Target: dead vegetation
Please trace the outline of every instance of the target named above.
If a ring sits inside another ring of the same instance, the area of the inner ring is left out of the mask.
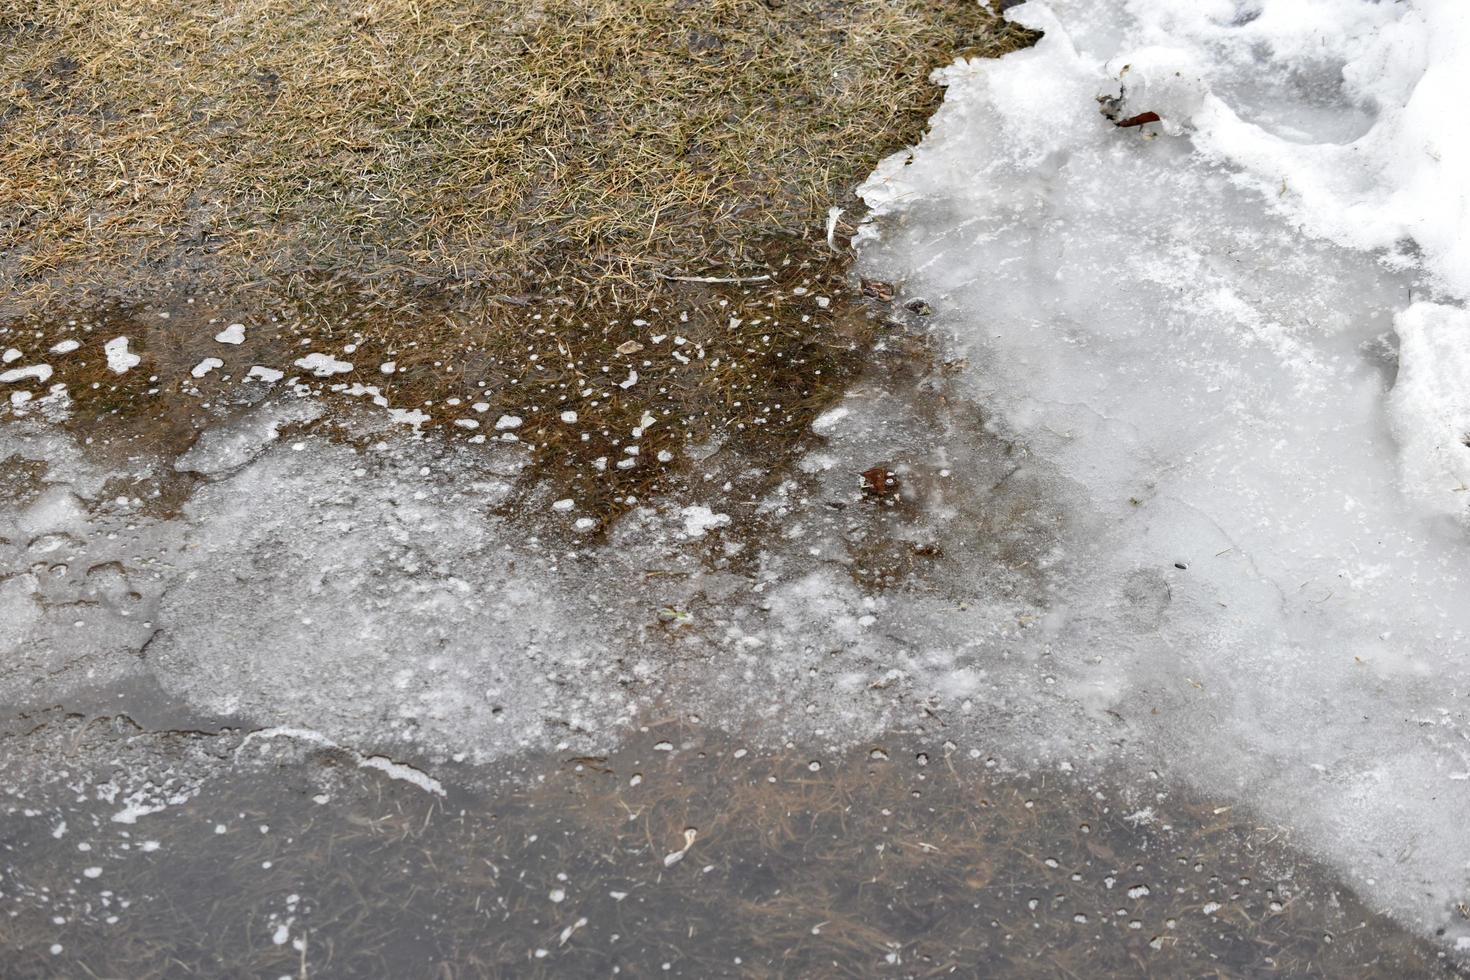
[[[325,276],[381,294],[427,286],[474,287],[505,295],[539,294],[553,282],[564,291],[627,299],[657,287],[658,275],[740,267],[751,247],[772,234],[808,234],[883,154],[915,140],[940,95],[926,74],[959,52],[998,53],[1025,40],[982,5],[964,0],[633,0],[489,0],[388,0],[318,3],[311,0],[14,0],[0,15],[0,268],[25,310],[82,297],[148,297],[205,286],[309,290]]]
[[[299,379],[320,394],[347,391],[428,417],[421,427],[469,442],[515,437],[536,448],[532,485],[548,480],[606,519],[711,453],[737,450],[770,467],[857,371],[877,329],[848,287],[844,244],[857,208],[851,189],[887,153],[917,140],[942,93],[927,75],[958,54],[999,54],[1031,39],[969,0],[635,0],[327,3],[133,0],[21,0],[0,13],[0,302],[0,343],[52,364],[72,421],[93,443],[168,454],[184,447],[204,423],[258,397],[268,385],[245,378],[256,365]],[[293,364],[312,350],[352,363],[352,370],[320,382]],[[123,375],[109,369],[100,345],[125,335],[143,363]],[[223,347],[211,338],[231,321],[247,326],[244,344]],[[840,204],[851,212],[829,248],[827,210]],[[503,413],[525,420],[508,436],[487,427]],[[82,346],[60,358],[47,353],[62,340]],[[207,357],[220,366],[196,378]]]

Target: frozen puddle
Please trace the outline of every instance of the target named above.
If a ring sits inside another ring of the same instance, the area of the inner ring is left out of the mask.
[[[1424,926],[1465,936],[1468,924],[1450,911],[1470,878],[1470,496],[1467,487],[1470,339],[1466,145],[1455,102],[1470,77],[1470,17],[1459,4],[1089,2],[1025,3],[1010,16],[1046,32],[1035,49],[945,69],[946,100],[922,146],[884,162],[863,191],[881,215],[864,258],[869,274],[898,280],[938,308],[937,326],[969,362],[961,388],[989,412],[992,429],[1023,444],[1069,529],[1050,561],[1055,591],[1029,644],[1049,655],[1066,702],[1086,708],[1087,725],[1056,718],[1056,745],[1157,762],[1209,791],[1235,794],[1354,876],[1371,896]],[[1156,113],[1162,121],[1118,128],[1099,108],[1121,123]]]

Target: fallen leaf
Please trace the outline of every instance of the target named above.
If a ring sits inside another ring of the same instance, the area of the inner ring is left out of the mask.
[[[885,302],[892,300],[895,294],[895,288],[892,284],[874,279],[864,278],[860,281],[863,295]]]
[[[1124,128],[1140,126],[1148,123],[1161,121],[1161,117],[1155,112],[1149,111],[1116,122],[1115,125],[1120,128]]]
[[[866,492],[879,496],[890,496],[899,492],[900,484],[897,476],[891,469],[881,465],[870,468],[861,474],[864,481],[864,488]]]

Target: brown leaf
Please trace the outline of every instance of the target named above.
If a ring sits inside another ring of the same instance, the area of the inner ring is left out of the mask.
[[[886,466],[879,465],[864,471],[861,475],[864,481],[864,491],[879,496],[891,496],[898,493],[900,485],[897,475]]]
[[[885,302],[891,301],[895,294],[895,287],[889,283],[873,279],[863,278],[861,282],[863,295],[872,298]]]
[[[1155,112],[1149,111],[1116,122],[1115,125],[1120,128],[1124,128],[1140,126],[1148,123],[1161,121],[1161,117]]]

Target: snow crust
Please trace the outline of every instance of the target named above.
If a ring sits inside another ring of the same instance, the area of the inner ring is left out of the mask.
[[[948,94],[923,145],[884,161],[862,191],[877,213],[863,256],[869,274],[897,279],[939,309],[938,326],[968,360],[968,397],[991,413],[988,425],[1023,446],[1069,530],[1052,560],[1047,620],[1031,639],[1057,666],[1057,689],[1098,725],[1061,718],[1044,737],[1059,747],[1105,738],[1106,752],[1160,767],[1288,825],[1377,899],[1419,925],[1466,932],[1449,910],[1470,874],[1470,601],[1466,425],[1470,380],[1470,210],[1467,130],[1458,103],[1470,88],[1470,8],[1451,2],[1111,0],[1031,0],[1009,15],[1046,33],[1037,47],[994,61],[961,61],[938,74]],[[1161,122],[1120,129],[1100,112],[1099,96],[1119,121],[1154,111]]]

